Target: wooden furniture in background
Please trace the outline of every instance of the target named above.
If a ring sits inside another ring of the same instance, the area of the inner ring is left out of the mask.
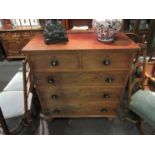
[[[24,58],[24,56],[21,52],[21,49],[30,41],[32,37],[38,33],[41,33],[43,30],[39,25],[37,26],[32,25],[31,20],[25,20],[25,22],[28,21],[30,21],[30,23],[26,23],[22,25],[22,20],[19,19],[19,20],[3,19],[1,19],[2,23],[3,23],[3,27],[0,28],[0,39],[2,43],[3,49],[4,47],[5,54],[8,59],[11,59],[16,58],[14,59],[20,58]],[[15,25],[14,26],[15,22],[17,25]],[[26,25],[26,24],[30,24],[30,25]],[[12,23],[13,21],[14,23],[14,24]],[[17,23],[17,21],[18,21],[18,24]],[[19,24],[20,22],[20,26]]]
[[[139,44],[141,48],[141,53],[139,53],[139,55],[142,54],[143,58],[143,60],[139,62],[140,65],[143,65],[143,78],[141,78],[133,80],[133,82],[130,88],[132,89],[130,91],[131,93],[134,88],[137,88],[136,84],[137,86],[138,84],[138,89],[136,90],[131,98],[131,100],[129,106],[130,109],[139,116],[137,123],[140,125],[139,128],[142,134],[144,134],[144,120],[151,124],[153,127],[154,129],[155,125],[155,114],[154,116],[155,108],[154,100],[155,98],[155,62],[154,58],[155,52],[155,21],[153,18],[150,22],[148,31],[147,36],[145,42],[139,42]],[[136,34],[136,36],[133,32],[133,37],[130,38],[138,40],[136,38],[136,37],[140,37]],[[148,56],[147,58],[147,62],[146,60],[146,56]],[[137,64],[138,62],[138,60],[140,59],[137,59]]]
[[[147,34],[149,26],[151,20],[149,19],[124,19],[123,22],[123,29],[125,32],[129,32],[136,33],[138,35],[142,35]]]
[[[30,41],[32,37],[36,35],[37,33],[41,33],[43,31],[41,30],[22,29],[18,28],[19,29],[7,29],[3,28],[5,29],[0,29],[0,38],[2,42],[3,47],[6,53],[6,57],[9,59],[16,58],[24,58],[24,56],[21,52],[21,49]]]
[[[151,23],[151,20],[147,19],[149,20],[139,19],[129,20],[125,19],[124,22],[123,29],[122,29],[126,34],[126,35],[132,39],[137,43],[141,42],[142,43],[143,41],[143,44],[146,40],[149,34],[150,27]]]
[[[117,117],[117,111],[119,107],[124,89],[128,80],[130,81],[131,69],[133,58],[139,50],[138,46],[122,33],[118,33],[116,40],[110,44],[105,44],[98,41],[94,33],[68,33],[69,43],[64,43],[49,45],[44,45],[43,35],[38,35],[31,40],[24,48],[22,51],[26,56],[29,62],[37,92],[41,103],[43,113],[47,119],[58,117]]]

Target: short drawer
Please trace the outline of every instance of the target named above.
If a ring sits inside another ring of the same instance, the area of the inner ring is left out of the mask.
[[[65,69],[78,69],[79,67],[79,59],[78,54],[71,54],[67,53],[69,54],[55,53],[56,54],[52,53],[53,54],[36,55],[31,55],[30,58],[31,66],[34,71],[45,70],[52,70],[50,71]]]
[[[86,69],[108,69],[121,68],[125,69],[126,67],[126,70],[129,66],[131,59],[132,54],[127,52],[122,52],[115,51],[111,52],[102,52],[104,53],[100,52],[84,53],[82,56],[83,68]]]
[[[59,73],[36,73],[34,77],[35,78],[35,82],[37,87],[44,86],[57,87],[61,87],[80,86],[124,86],[128,73],[127,71],[105,71],[103,72],[77,72],[71,73],[73,72]]]
[[[121,94],[122,90],[123,89],[119,87],[117,88],[101,88],[94,87],[84,88],[75,88],[77,87],[71,88],[55,88],[47,87],[41,88],[41,86],[38,90],[40,98],[44,101],[47,101],[49,104],[54,105],[58,105],[77,104],[94,104],[94,102],[98,101],[103,102],[120,101]]]

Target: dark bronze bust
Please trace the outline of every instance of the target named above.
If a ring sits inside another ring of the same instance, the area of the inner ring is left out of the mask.
[[[68,40],[67,33],[60,20],[56,19],[51,19],[47,21],[45,25],[44,34],[44,39],[46,44],[53,44],[63,42],[67,42]]]

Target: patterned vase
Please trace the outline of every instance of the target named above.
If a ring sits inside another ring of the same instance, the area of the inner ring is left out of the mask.
[[[107,42],[112,42],[115,38],[116,33],[120,31],[122,27],[123,23],[123,20],[119,19],[103,19],[105,20],[101,19],[103,20],[98,19],[94,19],[92,23],[93,28],[96,33],[97,38],[98,40],[106,43],[106,42],[109,43]]]

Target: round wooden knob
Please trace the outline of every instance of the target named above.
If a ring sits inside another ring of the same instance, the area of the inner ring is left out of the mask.
[[[104,99],[109,99],[110,98],[110,94],[108,93],[104,93],[103,96]]]
[[[50,84],[54,84],[55,82],[55,80],[51,77],[48,78],[48,83]]]
[[[58,95],[54,94],[50,96],[52,97],[51,98],[56,100],[57,98],[58,100]]]
[[[106,65],[110,65],[111,62],[109,58],[105,58],[103,61],[103,65],[108,66]]]
[[[111,83],[115,80],[111,77],[107,77],[105,81],[108,83]]]
[[[102,108],[101,111],[102,113],[106,113],[108,110],[106,108]]]
[[[51,61],[51,65],[54,67],[58,66],[59,64],[58,60],[56,58],[52,58]]]

